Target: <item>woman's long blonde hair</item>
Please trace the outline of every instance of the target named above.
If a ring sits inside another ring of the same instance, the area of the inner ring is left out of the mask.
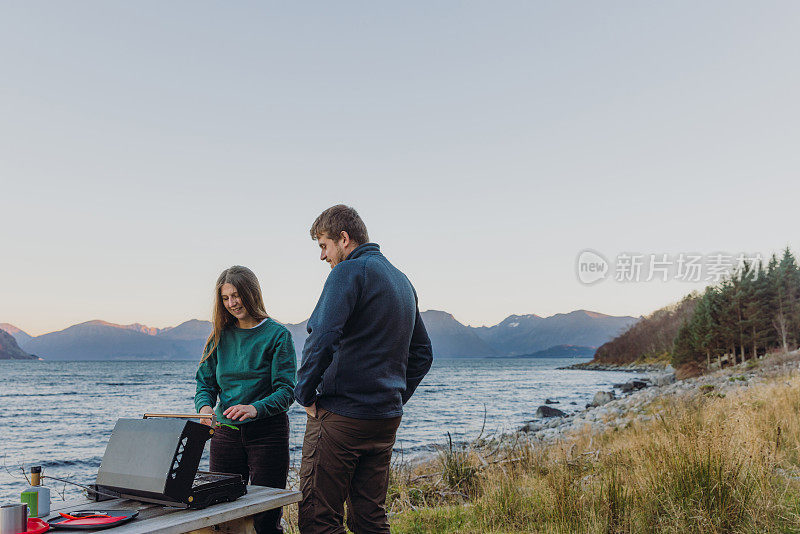
[[[227,283],[231,284],[236,288],[243,305],[250,316],[258,322],[260,322],[269,317],[266,311],[259,282],[255,274],[246,267],[235,265],[223,271],[217,279],[215,290],[215,298],[212,315],[212,321],[213,329],[206,343],[200,363],[206,360],[217,347],[223,330],[228,327],[236,324],[236,320],[225,307],[221,295],[222,286]]]

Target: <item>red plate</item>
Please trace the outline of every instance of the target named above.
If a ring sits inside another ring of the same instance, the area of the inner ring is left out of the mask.
[[[49,524],[41,519],[35,518],[29,518],[27,524],[27,530],[21,534],[40,534],[46,532],[50,528]]]
[[[130,521],[138,515],[138,510],[118,509],[120,510],[97,510],[89,511],[83,510],[73,511],[66,514],[61,513],[57,516],[51,517],[48,520],[52,529],[91,530],[96,530],[113,527]],[[111,517],[95,517],[98,515],[107,515]]]

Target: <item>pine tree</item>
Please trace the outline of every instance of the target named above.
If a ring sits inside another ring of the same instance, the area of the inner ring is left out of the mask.
[[[770,346],[774,344],[774,333],[769,316],[769,279],[761,261],[756,261],[753,265],[750,298],[745,308],[745,314],[747,318],[747,327],[753,350],[753,356],[757,358],[759,348],[763,348],[765,353]]]
[[[731,279],[729,278],[722,281],[717,292],[717,307],[718,343],[723,349],[730,354],[734,364],[736,362],[736,350],[739,333],[739,322],[735,295],[736,289]]]
[[[794,256],[788,247],[786,247],[780,262],[780,268],[782,275],[787,307],[787,312],[789,328],[788,336],[789,342],[796,346],[800,341],[800,300],[800,271]]]
[[[769,290],[770,297],[771,321],[774,329],[778,336],[780,345],[785,353],[789,350],[789,345],[794,345],[797,341],[797,332],[800,325],[800,303],[798,303],[798,295],[800,288],[798,269],[795,259],[788,248],[786,248],[780,261],[773,255],[770,261],[769,268],[770,285]]]
[[[676,367],[691,362],[697,361],[697,355],[696,344],[692,334],[692,329],[688,320],[685,320],[682,324],[675,339],[672,354],[672,365]]]
[[[711,353],[714,349],[714,324],[712,315],[713,303],[713,288],[708,288],[699,300],[695,308],[694,314],[689,324],[691,339],[695,353],[704,354],[707,368],[711,363]]]

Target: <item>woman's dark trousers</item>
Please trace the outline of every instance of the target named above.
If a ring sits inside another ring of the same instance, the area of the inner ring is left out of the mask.
[[[286,488],[289,463],[289,425],[287,413],[282,413],[274,416],[241,424],[237,430],[224,426],[217,427],[212,438],[210,448],[210,471],[239,474],[252,485]],[[281,523],[281,507],[254,515],[254,526],[258,534],[284,533]]]

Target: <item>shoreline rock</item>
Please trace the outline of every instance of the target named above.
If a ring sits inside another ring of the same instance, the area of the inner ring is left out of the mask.
[[[538,408],[536,412],[535,417],[539,419],[543,418],[562,417],[566,417],[567,413],[559,409],[550,407],[551,406],[543,405]]]
[[[616,399],[615,391],[598,391],[594,396],[591,402],[587,407],[598,407],[606,404]]]

